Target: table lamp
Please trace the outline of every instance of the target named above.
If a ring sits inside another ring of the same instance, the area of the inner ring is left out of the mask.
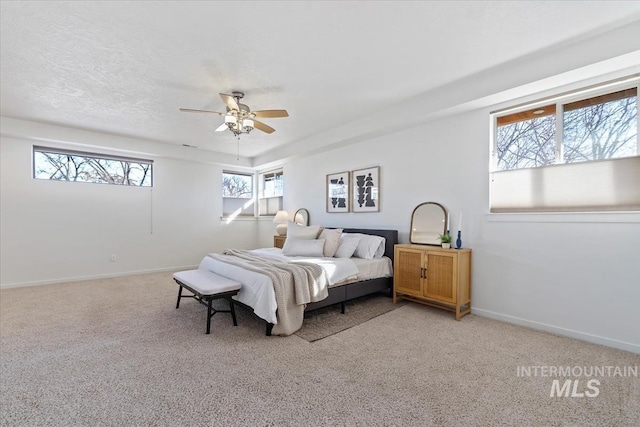
[[[274,217],[273,222],[278,224],[276,227],[277,234],[281,236],[285,236],[287,232],[287,223],[289,220],[289,215],[287,211],[281,210],[276,213]]]

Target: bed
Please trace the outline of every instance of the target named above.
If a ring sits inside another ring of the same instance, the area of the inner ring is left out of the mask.
[[[393,274],[392,267],[393,263],[394,245],[398,243],[398,234],[396,230],[353,229],[345,228],[342,233],[353,233],[379,236],[385,239],[383,257],[379,260],[367,260],[352,258],[348,261],[355,264],[357,269],[357,275],[348,273],[346,259],[329,268],[323,267],[327,271],[338,270],[340,274],[335,277],[330,277],[326,295],[322,295],[317,301],[307,303],[304,307],[304,311],[310,311],[329,306],[341,304],[344,313],[344,302],[363,296],[375,293],[385,292],[391,295],[393,286]],[[282,309],[278,310],[274,289],[274,282],[266,275],[253,271],[248,271],[244,266],[234,265],[225,261],[224,257],[217,254],[208,254],[201,262],[199,267],[240,282],[243,288],[235,298],[236,302],[248,307],[257,316],[266,322],[266,335],[278,334],[285,335],[291,334],[291,330],[284,333],[278,331],[278,322],[284,314]],[[282,259],[283,255],[280,249],[272,248],[266,248],[250,251],[254,255]],[[300,316],[300,326],[303,321]]]

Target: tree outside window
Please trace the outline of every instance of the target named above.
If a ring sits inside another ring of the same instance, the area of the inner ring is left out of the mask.
[[[223,173],[222,184],[223,197],[238,198],[251,198],[253,193],[252,177],[251,175],[230,173]]]
[[[48,180],[99,183],[132,186],[152,186],[152,161],[102,156],[98,154],[77,152],[39,147],[34,147],[34,178]]]
[[[638,155],[637,131],[638,127],[637,90],[633,88],[557,106],[562,109],[562,140],[559,148],[556,127],[556,105],[549,105],[497,118],[497,141],[496,146],[497,170],[508,170],[544,166],[559,163],[573,163],[633,156]]]
[[[254,211],[253,174],[225,171],[222,175],[223,217],[254,216]]]
[[[624,82],[607,84],[609,88],[618,86],[613,92],[605,92],[604,86],[585,89],[591,95],[560,95],[555,102],[533,104],[527,109],[496,117],[496,130],[493,153],[495,163],[490,173],[490,212],[577,212],[632,211],[640,210],[640,174],[640,142],[638,138],[638,79]]]

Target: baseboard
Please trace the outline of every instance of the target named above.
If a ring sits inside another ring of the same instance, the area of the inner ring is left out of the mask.
[[[528,327],[532,329],[540,330],[589,342],[640,354],[640,345],[611,339],[578,331],[573,330],[542,323],[494,312],[473,307],[471,312],[476,315]]]
[[[198,268],[198,265],[192,265],[190,266],[182,266],[145,270],[132,271],[106,274],[102,275],[83,276],[79,276],[67,278],[62,278],[50,280],[6,284],[0,284],[0,289],[4,289],[24,287],[46,285],[91,280],[126,276],[142,274],[146,274],[173,271],[185,270]]]

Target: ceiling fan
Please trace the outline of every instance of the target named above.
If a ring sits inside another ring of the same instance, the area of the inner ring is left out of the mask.
[[[180,108],[180,111],[185,112],[210,113],[217,114],[224,117],[224,123],[214,130],[217,132],[229,129],[238,139],[241,134],[250,132],[255,128],[268,134],[274,133],[275,129],[255,119],[256,117],[261,118],[273,118],[288,117],[288,112],[285,110],[267,110],[251,111],[247,105],[240,103],[240,101],[244,96],[244,92],[235,91],[230,95],[221,93],[219,94],[226,106],[226,113],[207,110]]]

